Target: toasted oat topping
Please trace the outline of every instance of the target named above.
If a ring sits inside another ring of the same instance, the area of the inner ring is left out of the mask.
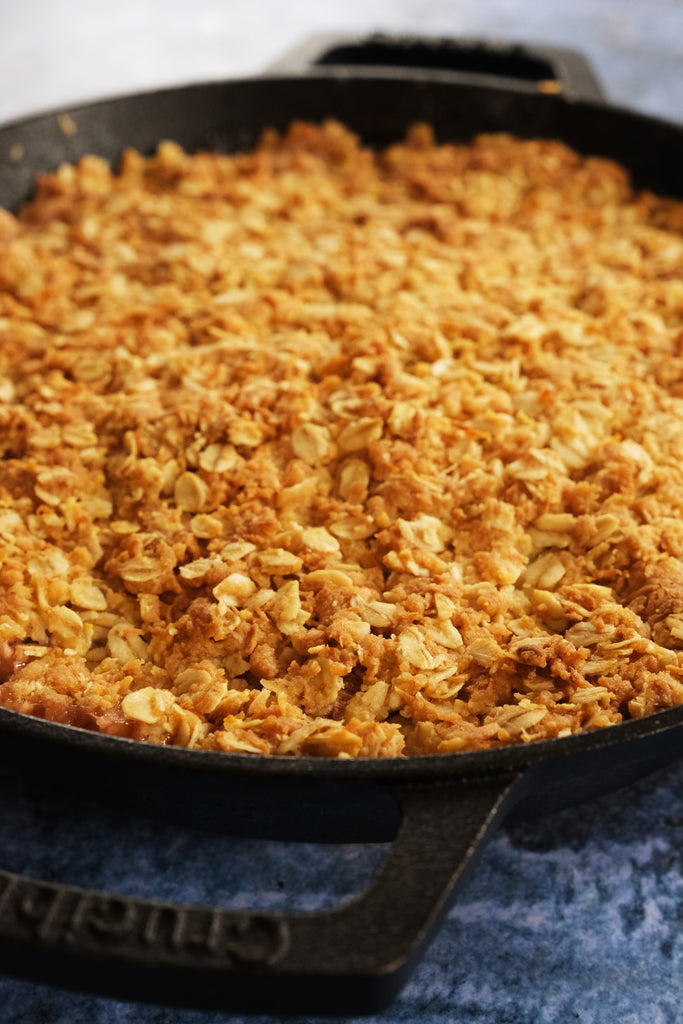
[[[149,159],[128,151],[117,174],[93,156],[40,178],[35,198],[17,216],[0,212],[0,702],[7,708],[121,736],[204,749],[265,754],[381,757],[493,747],[593,729],[683,703],[683,204],[633,192],[624,171],[610,161],[581,157],[559,143],[488,135],[468,145],[437,145],[425,125],[379,155],[362,147],[343,126],[295,124],[283,138],[268,132],[252,154],[190,156],[168,141]]]

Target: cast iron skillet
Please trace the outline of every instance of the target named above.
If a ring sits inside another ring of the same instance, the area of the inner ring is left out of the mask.
[[[0,963],[5,974],[125,999],[244,1012],[352,1015],[380,1010],[399,992],[496,823],[512,812],[540,814],[587,800],[629,783],[678,757],[683,743],[683,707],[592,733],[496,750],[400,759],[346,761],[219,754],[153,746],[97,734],[0,710],[0,759],[33,777],[122,805],[132,814],[153,813],[193,826],[256,837],[327,842],[392,842],[367,891],[350,903],[319,913],[259,913],[170,904],[97,892],[0,871]],[[337,117],[375,146],[397,140],[416,119],[432,122],[440,139],[465,140],[480,132],[506,130],[526,137],[557,137],[583,152],[613,157],[629,167],[636,186],[682,196],[683,128],[603,104],[595,78],[580,58],[564,51],[379,37],[368,40],[315,40],[265,77],[182,88],[102,102],[69,111],[70,122],[54,113],[0,129],[0,204],[13,208],[28,197],[35,174],[90,151],[116,161],[125,145],[149,152],[161,138],[174,138],[190,150],[208,147],[230,150],[252,146],[265,125],[284,129],[291,120]]]

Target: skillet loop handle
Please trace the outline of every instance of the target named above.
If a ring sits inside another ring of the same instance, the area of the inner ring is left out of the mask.
[[[81,889],[0,871],[0,954],[3,973],[29,980],[122,999],[231,1012],[309,1014],[325,1013],[364,1014],[383,1008],[396,996],[476,860],[493,825],[518,794],[519,775],[445,784],[400,785],[394,794],[402,806],[402,823],[395,839],[366,891],[353,901],[323,912],[275,914],[166,903]]]
[[[381,68],[385,70],[445,71],[459,74],[466,80],[481,80],[482,84],[503,85],[513,83],[530,91],[557,92],[569,98],[597,101],[604,100],[604,91],[588,61],[580,54],[572,50],[536,44],[531,45],[476,39],[459,39],[388,34],[376,34],[368,36],[341,36],[324,34],[314,36],[285,55],[269,67],[269,72],[301,72],[315,68],[328,68],[350,74],[359,73],[364,68]]]

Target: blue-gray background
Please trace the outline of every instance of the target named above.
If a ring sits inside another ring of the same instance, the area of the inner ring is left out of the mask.
[[[374,1019],[380,1024],[675,1024],[683,1023],[683,766],[674,766],[625,791],[535,824],[503,829],[489,845],[478,869],[398,1002]],[[683,122],[683,0],[497,0],[475,4],[458,0],[177,0],[0,0],[0,121],[93,98],[154,87],[258,72],[310,35],[322,32],[406,31],[542,43],[577,49],[590,59],[611,101],[678,122]],[[125,892],[234,906],[317,908],[361,888],[382,850],[353,847],[320,848],[191,835],[179,829],[128,820],[105,809],[56,802],[8,777],[1,777],[0,867]],[[241,1024],[246,1018],[225,1014],[170,1010],[73,995],[0,977],[0,1019],[7,1024]],[[257,1018],[251,1024],[275,1024],[276,1018]]]

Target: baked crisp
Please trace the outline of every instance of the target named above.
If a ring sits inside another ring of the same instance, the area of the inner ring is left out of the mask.
[[[609,160],[581,157],[559,143],[487,135],[468,145],[437,145],[425,125],[379,155],[338,124],[294,125],[283,138],[268,132],[252,154],[190,156],[168,141],[149,159],[128,151],[117,174],[93,156],[40,178],[35,198],[16,216],[0,213],[0,701],[7,708],[107,733],[203,749],[268,754],[381,757],[496,747],[606,726],[683,703],[683,204],[632,191],[625,172]]]

